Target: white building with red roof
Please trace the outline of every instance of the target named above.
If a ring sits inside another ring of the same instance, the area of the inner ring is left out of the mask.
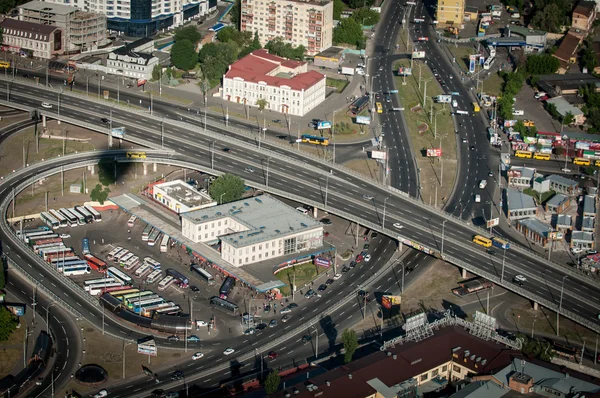
[[[269,54],[267,50],[261,49],[253,52],[229,66],[228,72],[224,75],[221,95],[224,100],[246,105],[257,107],[257,101],[262,98],[267,101],[267,109],[298,116],[303,116],[324,101],[326,96],[326,76],[315,71],[308,71],[308,62],[290,60]]]

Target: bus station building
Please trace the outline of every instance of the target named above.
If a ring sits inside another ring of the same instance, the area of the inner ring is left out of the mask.
[[[203,209],[209,207],[216,206],[217,202],[212,199],[206,191],[199,191],[190,185],[180,180],[175,180],[154,185],[152,194],[153,199],[178,214]]]

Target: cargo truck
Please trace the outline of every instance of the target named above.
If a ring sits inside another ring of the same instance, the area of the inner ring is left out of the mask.
[[[341,74],[346,75],[354,75],[355,73],[355,72],[354,68],[348,67],[342,67],[341,70]]]

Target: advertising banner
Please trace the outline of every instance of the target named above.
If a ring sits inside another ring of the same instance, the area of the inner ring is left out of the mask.
[[[112,129],[111,132],[112,137],[117,138],[124,138],[125,132],[125,127],[118,127]]]
[[[413,51],[412,56],[413,59],[420,59],[425,58],[425,51]]]
[[[544,146],[551,146],[553,142],[553,140],[552,139],[544,138],[538,138],[538,143]],[[600,150],[600,145],[599,148]]]
[[[327,259],[323,257],[315,257],[314,262],[315,265],[322,267],[329,268],[331,265],[331,260]]]
[[[371,151],[371,158],[374,159],[385,160],[386,158],[386,152],[384,151]]]
[[[390,310],[392,306],[401,304],[401,296],[388,295],[384,295],[383,297],[382,295],[382,305],[386,308]]]
[[[399,67],[398,71],[398,75],[401,76],[408,76],[412,75],[412,68],[404,67]]]
[[[157,356],[157,347],[154,339],[152,339],[148,340],[144,339],[146,341],[138,341],[137,350],[137,352],[141,354],[153,356]]]
[[[82,185],[80,184],[71,184],[69,190],[70,193],[74,193],[78,194],[81,193]]]
[[[499,225],[499,218],[496,218],[488,220],[486,224],[487,224],[487,228],[491,228],[496,226]]]
[[[427,157],[441,157],[442,155],[442,149],[440,148],[428,148],[426,154]]]
[[[471,55],[469,58],[469,71],[470,73],[474,73],[475,69],[476,62],[477,58],[475,55]]]
[[[534,137],[530,137],[526,136],[525,138],[524,136],[524,142],[529,144],[533,144],[537,143],[537,139]]]
[[[370,125],[371,121],[371,120],[370,116],[357,116],[356,118],[356,122],[357,124]]]
[[[22,304],[10,304],[6,303],[5,305],[8,310],[16,316],[24,316],[25,312],[26,306]]]
[[[588,142],[579,141],[575,143],[575,148],[578,149],[585,150],[589,150],[590,148],[590,143]]]
[[[331,129],[332,125],[333,124],[329,121],[320,120],[317,124],[317,129],[321,130],[322,129]]]
[[[145,85],[147,81],[144,79],[138,79],[137,82],[137,86],[139,87]]]

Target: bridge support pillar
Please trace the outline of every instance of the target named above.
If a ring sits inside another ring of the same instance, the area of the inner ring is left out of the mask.
[[[145,163],[143,163],[143,175],[146,176],[148,171],[148,165]]]
[[[113,147],[113,139],[112,134],[108,134],[108,147],[111,148]]]
[[[42,127],[45,128],[47,127],[47,117],[44,115],[42,115]]]
[[[89,170],[91,175],[94,175],[95,173],[95,165],[90,165],[92,166],[88,166]]]
[[[537,302],[533,302],[533,308],[535,311],[539,310],[539,304]]]
[[[153,163],[153,172],[157,172],[157,163]]]
[[[318,217],[318,209],[317,207],[313,207],[313,218],[317,219],[316,218]]]
[[[467,270],[463,268],[461,273],[461,277],[462,279],[466,279],[467,277]]]

